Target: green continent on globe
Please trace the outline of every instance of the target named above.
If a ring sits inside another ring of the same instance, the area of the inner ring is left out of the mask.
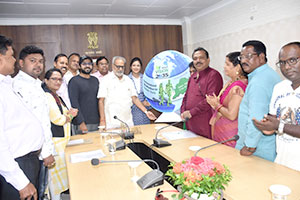
[[[174,93],[173,99],[177,98],[180,94],[185,94],[187,88],[188,78],[181,78],[176,86],[175,91],[175,95]]]

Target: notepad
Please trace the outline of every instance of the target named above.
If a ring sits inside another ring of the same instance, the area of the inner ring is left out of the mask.
[[[186,130],[180,130],[182,131],[178,131],[166,132],[162,133],[162,136],[168,140],[176,140],[180,139],[191,138],[198,137],[198,135],[190,131]]]
[[[71,163],[75,163],[87,161],[92,160],[94,158],[102,158],[106,156],[101,149],[99,149],[97,150],[84,152],[76,153],[70,155],[70,161]]]

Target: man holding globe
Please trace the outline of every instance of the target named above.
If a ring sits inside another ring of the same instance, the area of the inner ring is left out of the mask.
[[[210,62],[209,53],[204,48],[200,47],[195,49],[192,55],[193,62],[197,72],[192,75],[189,79],[187,89],[181,105],[181,119],[189,119],[186,123],[187,129],[197,134],[205,137],[211,139],[211,128],[209,124],[209,121],[212,115],[212,109],[206,101],[206,95],[211,95],[215,94],[218,95],[223,86],[223,82],[221,74],[217,71],[208,66]]]

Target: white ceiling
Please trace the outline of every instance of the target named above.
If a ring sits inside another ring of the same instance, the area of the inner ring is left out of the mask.
[[[0,18],[95,18],[99,17],[104,18],[144,18],[167,19],[180,19],[191,16],[219,3],[226,1],[227,0],[0,0]]]

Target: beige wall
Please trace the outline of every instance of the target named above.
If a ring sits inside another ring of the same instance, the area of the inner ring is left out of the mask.
[[[191,56],[193,49],[199,46],[206,48],[210,52],[211,62],[211,66],[219,70],[223,74],[223,66],[225,55],[230,52],[240,50],[243,43],[248,40],[255,39],[263,41],[267,47],[267,55],[271,66],[279,72],[275,65],[280,47],[289,42],[294,41],[300,41],[300,0],[287,0],[283,1],[277,0],[267,0],[263,1],[257,0],[233,0],[225,2],[227,4],[219,5],[219,9],[212,8],[189,18],[185,18],[183,22],[183,39],[184,51],[187,55]]]

